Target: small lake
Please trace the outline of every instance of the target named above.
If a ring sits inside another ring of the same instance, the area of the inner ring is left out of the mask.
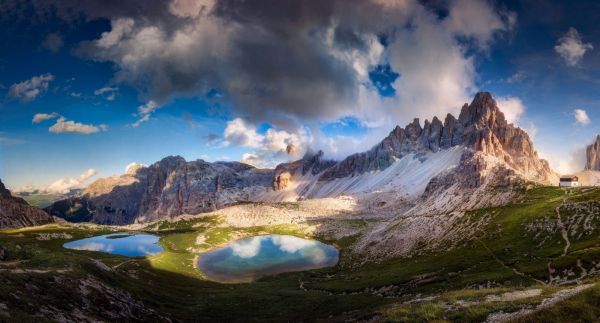
[[[69,242],[64,244],[63,247],[74,250],[97,251],[117,255],[132,257],[140,257],[154,255],[164,251],[162,247],[158,243],[160,237],[148,234],[138,234],[116,233],[112,234],[98,236]]]
[[[329,267],[336,265],[339,258],[339,251],[333,247],[314,240],[309,240],[287,235],[264,235],[239,240],[231,243],[222,248],[200,255],[198,267],[207,278],[214,281],[226,283],[233,283],[250,282],[262,277],[287,272],[301,271]]]

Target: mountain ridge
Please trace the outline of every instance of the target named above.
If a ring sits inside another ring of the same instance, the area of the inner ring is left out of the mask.
[[[258,169],[246,164],[234,162],[220,162],[208,163],[201,160],[187,162],[180,156],[169,156],[150,166],[136,169],[133,173],[97,180],[85,189],[81,196],[57,202],[45,209],[48,213],[74,221],[89,221],[106,224],[121,224],[152,221],[161,218],[212,211],[233,203],[248,201],[257,202],[295,201],[299,199],[337,196],[347,194],[370,198],[368,204],[384,196],[398,203],[439,195],[452,188],[454,194],[462,195],[465,203],[472,199],[471,194],[483,185],[519,185],[527,181],[552,183],[557,177],[546,161],[539,158],[527,133],[523,130],[508,123],[489,92],[476,93],[472,103],[463,105],[458,119],[448,113],[443,124],[436,116],[421,127],[419,119],[415,119],[404,128],[397,126],[383,140],[368,151],[351,155],[338,162],[325,159],[322,150],[314,154],[309,153],[299,160],[278,165],[275,169]],[[424,175],[420,177],[410,176],[411,171]],[[438,155],[453,149],[451,154]],[[382,176],[373,175],[385,171]]]

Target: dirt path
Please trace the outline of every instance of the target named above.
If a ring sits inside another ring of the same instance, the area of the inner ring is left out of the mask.
[[[547,285],[547,283],[543,281],[530,276],[522,272],[521,272],[515,268],[511,267],[507,265],[492,252],[492,250],[487,247],[487,245],[480,240],[478,240],[482,245],[494,259],[495,261],[505,268],[511,270],[516,274],[520,276],[525,278],[530,279],[538,283],[545,285]]]
[[[498,323],[512,321],[516,319],[539,311],[550,307],[555,305],[560,302],[576,295],[596,285],[594,284],[587,284],[585,285],[580,285],[569,289],[565,289],[552,294],[552,296],[543,300],[540,304],[533,308],[524,308],[518,311],[510,313],[498,312],[489,314],[485,322],[488,323]]]

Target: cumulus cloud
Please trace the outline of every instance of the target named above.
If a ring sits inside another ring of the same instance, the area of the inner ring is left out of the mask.
[[[579,33],[575,28],[571,27],[564,35],[559,38],[555,47],[554,48],[557,53],[562,57],[569,66],[577,66],[585,54],[585,53],[593,49],[593,45],[590,43],[584,43]]]
[[[53,119],[59,117],[59,115],[55,112],[53,112],[49,114],[45,113],[38,113],[33,116],[32,123],[40,123],[44,121]]]
[[[54,125],[49,128],[49,132],[54,133],[72,133],[88,135],[91,134],[106,131],[109,127],[103,124],[99,125],[84,124],[70,120],[60,116]]]
[[[55,181],[46,187],[41,189],[42,191],[52,193],[56,193],[65,194],[70,192],[71,190],[81,188],[88,182],[88,180],[95,176],[98,172],[94,169],[90,168],[76,177],[72,178],[62,178]]]
[[[102,97],[108,101],[112,101],[115,99],[119,89],[118,87],[103,87],[94,91],[94,95]]]
[[[224,132],[224,137],[227,145],[239,146],[256,148],[260,147],[264,139],[264,136],[257,133],[256,129],[252,126],[243,121],[240,117],[228,122]]]
[[[449,30],[458,34],[464,37],[471,38],[478,43],[479,46],[486,47],[490,44],[494,37],[501,32],[512,29],[516,23],[516,14],[512,12],[496,12],[489,1],[458,0],[451,2],[449,13],[449,18],[444,22]]]
[[[128,83],[137,88],[142,96],[161,106],[174,97],[185,95],[205,98],[207,93],[217,90],[221,95],[217,100],[232,108],[235,117],[244,117],[251,125],[266,121],[278,128],[297,135],[307,126],[318,136],[318,122],[331,122],[343,117],[354,116],[379,133],[382,127],[387,133],[395,124],[403,124],[415,117],[430,118],[435,115],[443,116],[449,112],[456,113],[476,89],[475,55],[488,49],[498,36],[510,31],[516,22],[516,14],[495,8],[492,2],[459,0],[442,2],[447,15],[440,16],[421,2],[413,0],[401,1],[369,0],[362,1],[322,0],[290,1],[200,1],[174,0],[141,3],[125,1],[119,6],[102,6],[92,1],[48,1],[38,6],[57,7],[53,12],[64,19],[74,19],[82,13],[90,18],[108,18],[112,28],[97,38],[80,44],[75,52],[82,57],[96,61],[111,62],[117,67],[113,81]],[[392,85],[396,91],[396,97],[382,98],[369,78],[368,72],[382,65],[388,65],[400,75]],[[139,113],[135,126],[150,119],[150,114]],[[315,142],[327,143],[326,138],[315,137]],[[369,147],[351,146],[354,151]],[[367,138],[360,143],[371,143],[372,139]]]
[[[587,113],[587,111],[582,109],[575,109],[573,113],[577,123],[581,125],[587,125],[591,123],[591,120]]]
[[[523,103],[518,97],[513,97],[509,96],[507,97],[500,97],[495,99],[497,103],[499,108],[505,116],[506,120],[510,123],[519,124],[520,119],[525,110],[525,107]]]
[[[8,91],[8,95],[13,98],[17,99],[23,102],[28,102],[33,100],[47,91],[49,84],[54,78],[53,74],[48,73],[41,75],[32,77],[31,79],[27,80],[11,85]]]
[[[247,123],[240,118],[237,118],[228,122],[223,135],[224,145],[254,148],[257,149],[252,152],[243,154],[241,161],[257,167],[273,167],[279,163],[289,160],[293,158],[298,158],[300,154],[304,152],[309,141],[308,134],[301,129],[294,133],[270,128],[263,134],[259,134],[255,126]],[[294,150],[289,148],[294,146]]]
[[[42,47],[52,52],[53,53],[57,53],[63,46],[64,42],[62,36],[58,33],[49,33],[45,38],[43,42],[42,43]]]
[[[126,174],[135,174],[137,171],[138,170],[142,168],[147,167],[147,165],[142,163],[132,162],[126,166],[125,171]]]
[[[137,115],[139,118],[136,122],[131,125],[136,128],[140,126],[142,123],[147,122],[150,118],[151,114],[156,110],[160,108],[160,106],[154,101],[150,100],[145,104],[138,107],[138,111]]]

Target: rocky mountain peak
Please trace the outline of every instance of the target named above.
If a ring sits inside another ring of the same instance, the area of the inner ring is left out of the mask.
[[[478,92],[471,103],[463,105],[459,117],[460,123],[466,127],[472,126],[478,128],[488,127],[491,128],[498,126],[505,126],[507,122],[506,122],[504,114],[501,112],[492,96],[489,92]]]
[[[525,131],[508,123],[489,92],[478,92],[470,104],[466,103],[462,107],[458,120],[450,114],[447,115],[443,124],[436,116],[430,121],[426,120],[422,128],[417,117],[404,128],[396,126],[390,134],[368,152],[351,155],[323,173],[323,180],[329,180],[376,170],[383,170],[392,164],[395,160],[410,154],[419,156],[460,145],[475,151],[479,151],[497,158],[528,177],[548,182],[554,175],[546,161],[539,159],[530,139]]]
[[[600,171],[600,136],[599,134],[596,138],[595,142],[588,146],[586,150],[586,154],[587,160],[586,164],[585,169],[586,170]]]

